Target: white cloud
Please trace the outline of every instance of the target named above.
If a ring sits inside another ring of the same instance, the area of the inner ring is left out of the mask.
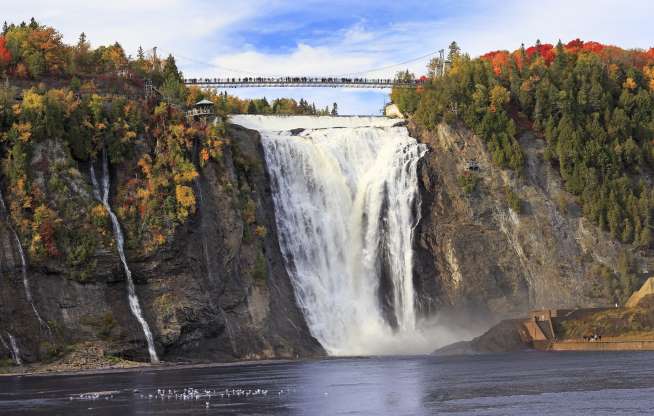
[[[222,54],[213,61],[224,66],[266,74],[324,74],[328,75],[353,73],[389,65],[444,48],[453,40],[474,56],[496,49],[517,49],[521,43],[533,44],[537,38],[545,42],[555,42],[559,39],[570,40],[577,37],[630,47],[650,47],[653,41],[649,16],[652,4],[648,1],[633,1],[628,4],[604,0],[544,0],[537,3],[512,0],[500,3],[496,2],[477,1],[464,13],[454,16],[445,16],[431,20],[401,21],[384,26],[371,28],[364,19],[349,28],[345,28],[330,38],[317,40],[315,44],[298,43],[294,50],[280,53],[265,53],[254,50],[244,52],[236,49]],[[418,62],[408,65],[412,71],[424,72],[428,57]],[[371,74],[375,76],[391,76],[402,66]]]
[[[226,0],[212,1],[158,0],[110,0],[106,1],[90,0],[26,0],[16,1],[2,0],[2,18],[12,22],[28,21],[33,16],[41,23],[56,27],[64,36],[65,42],[74,43],[81,32],[85,32],[93,45],[102,45],[111,44],[117,41],[122,44],[128,53],[134,54],[139,46],[147,49],[157,46],[163,51],[185,53],[189,55],[198,55],[207,50],[209,40],[220,45],[227,38],[234,25],[257,16],[262,12],[261,6],[265,0],[243,0],[236,2]]]
[[[342,74],[354,70],[365,70],[375,63],[372,57],[362,54],[343,53],[330,47],[315,47],[305,44],[298,44],[295,50],[287,54],[278,54],[262,53],[255,50],[230,54],[216,58],[214,64],[229,68],[235,68],[254,73],[268,75],[331,75]],[[227,76],[240,75],[228,71]]]

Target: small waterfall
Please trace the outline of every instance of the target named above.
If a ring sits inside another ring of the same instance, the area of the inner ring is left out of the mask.
[[[14,359],[13,355],[13,351],[10,348],[7,342],[4,338],[0,332],[0,343],[4,348],[6,350],[12,355],[12,360]]]
[[[131,312],[140,324],[147,342],[150,359],[152,363],[158,363],[159,359],[157,355],[152,334],[149,326],[143,315],[136,292],[131,272],[128,266],[124,250],[124,237],[118,219],[112,210],[109,202],[110,182],[107,156],[103,149],[102,170],[101,184],[98,183],[95,173],[94,165],[92,163],[90,169],[94,195],[98,201],[102,203],[106,210],[111,220],[115,239],[118,252],[126,277],[129,304]]]
[[[7,332],[6,333],[9,340],[9,345],[0,333],[0,342],[10,353],[15,364],[19,366],[22,365],[22,362],[19,349],[16,341],[14,337],[11,333]]]
[[[296,296],[312,333],[330,354],[335,355],[422,352],[431,348],[429,343],[420,346],[420,352],[412,345],[421,335],[417,333],[413,281],[413,234],[419,209],[417,162],[427,151],[426,147],[409,136],[406,128],[389,126],[388,119],[339,118],[328,120],[317,118],[326,128],[305,130],[294,135],[289,128],[281,130],[266,130],[267,119],[257,119],[270,175],[281,249],[295,288]],[[276,128],[292,122],[294,118],[271,117],[270,123]],[[342,128],[335,128],[328,123],[345,123]]]
[[[1,190],[0,191],[0,208],[2,215],[6,218],[6,222],[15,239],[21,262],[21,273],[25,296],[31,307],[38,321],[42,328],[46,328],[48,334],[52,335],[49,325],[43,320],[34,303],[29,281],[28,279],[27,264],[26,257],[21,242],[17,233],[11,224]]]

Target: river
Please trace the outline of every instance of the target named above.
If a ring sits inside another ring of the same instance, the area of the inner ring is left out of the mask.
[[[399,357],[339,358],[310,361],[231,365],[222,367],[175,369],[159,371],[147,370],[89,375],[57,376],[0,377],[0,415],[210,415],[428,415],[441,414],[466,415],[651,415],[654,392],[654,375],[651,364],[654,354],[645,352],[603,353],[558,353],[522,352],[518,353],[449,357],[421,356]],[[192,398],[183,399],[184,389],[193,388]],[[173,395],[179,397],[159,398],[157,391]],[[102,391],[110,393],[93,396]]]

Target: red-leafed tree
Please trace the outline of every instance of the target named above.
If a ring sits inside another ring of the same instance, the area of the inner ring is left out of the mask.
[[[584,42],[583,46],[583,50],[595,53],[598,53],[602,51],[605,47],[605,45],[601,44],[602,43],[591,41],[587,41],[589,42]]]
[[[578,38],[568,42],[565,46],[565,48],[567,52],[573,52],[575,53],[582,49],[584,45],[584,42]]]
[[[12,58],[11,54],[7,48],[6,47],[6,39],[2,36],[0,36],[0,69],[4,69],[11,62]]]
[[[576,53],[584,51],[587,52],[598,53],[602,51],[606,48],[606,45],[598,42],[593,41],[589,41],[585,42],[578,38],[571,41],[566,44],[565,48],[568,53]]]
[[[531,59],[535,55],[537,54],[544,59],[545,63],[549,64],[555,59],[554,46],[551,44],[537,44],[537,45],[527,48],[526,53],[527,57]]]

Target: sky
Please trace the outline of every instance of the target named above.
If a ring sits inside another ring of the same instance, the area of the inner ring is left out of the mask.
[[[326,1],[304,0],[28,0],[0,0],[0,19],[17,23],[32,17],[59,30],[67,42],[74,43],[83,31],[94,46],[118,42],[133,56],[140,45],[147,51],[156,46],[159,54],[173,54],[186,77],[255,76],[296,75],[392,77],[398,70],[409,69],[417,74],[423,74],[430,56],[402,65],[396,65],[436,52],[455,40],[465,52],[473,56],[500,49],[515,50],[523,43],[529,45],[540,39],[543,43],[580,38],[631,48],[648,48],[654,46],[654,27],[651,23],[652,0],[632,0],[628,2],[600,0],[494,0],[393,0],[338,0]],[[341,114],[378,114],[388,98],[388,91],[320,88],[256,89],[230,90],[232,94],[247,98],[266,96],[269,100],[278,97],[304,98],[320,107],[337,102]]]

